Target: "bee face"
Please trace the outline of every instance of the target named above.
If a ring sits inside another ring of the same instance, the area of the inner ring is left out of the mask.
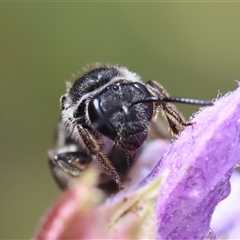
[[[131,103],[151,96],[145,86],[140,83],[135,83],[125,80],[123,81],[114,83],[109,85],[93,97],[89,102],[88,109],[88,117],[92,129],[98,132],[102,135],[109,138],[124,149],[128,151],[136,151],[142,146],[148,135],[148,124],[153,114],[153,103],[140,103],[136,105],[131,105]]]
[[[168,102],[175,101],[188,103],[188,99],[175,98],[170,98],[165,89],[159,84],[153,81],[143,83],[138,75],[129,71],[127,68],[117,65],[101,65],[97,64],[89,70],[85,71],[84,75],[71,84],[67,83],[67,93],[60,98],[60,105],[62,109],[61,121],[59,125],[57,147],[49,155],[49,159],[50,167],[56,180],[62,188],[66,187],[70,179],[76,177],[89,166],[92,161],[98,162],[101,168],[104,173],[111,176],[110,180],[114,180],[119,189],[123,188],[122,180],[130,167],[134,164],[135,156],[146,140],[149,133],[149,125],[156,112],[156,108],[162,110],[173,133],[178,134],[186,126],[191,125],[191,123],[186,123],[181,114],[177,111],[175,107]],[[209,102],[194,100],[189,99],[189,103],[205,105],[209,104]]]
[[[116,146],[118,146],[129,152],[136,152],[142,146],[148,135],[148,126],[153,114],[154,102],[140,103],[132,106],[131,103],[151,96],[148,90],[141,82],[139,76],[130,72],[126,68],[119,66],[105,66],[94,69],[84,75],[75,81],[69,89],[67,93],[61,97],[60,101],[62,108],[62,121],[73,134],[74,139],[81,142],[81,138],[76,128],[79,124],[86,128],[98,141],[98,138],[108,138],[112,140]]]

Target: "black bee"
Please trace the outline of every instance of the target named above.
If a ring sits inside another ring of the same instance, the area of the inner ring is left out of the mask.
[[[164,88],[158,83],[151,80],[145,83],[143,83],[138,75],[119,65],[95,64],[89,69],[85,70],[84,74],[73,83],[67,83],[67,93],[61,97],[60,102],[62,111],[60,123],[58,125],[58,131],[57,144],[56,148],[48,152],[49,162],[52,173],[61,188],[67,187],[70,180],[80,175],[85,169],[98,163],[103,173],[100,177],[99,186],[101,188],[124,189],[122,181],[127,172],[133,165],[137,154],[148,137],[150,125],[156,114],[161,111],[168,123],[170,130],[174,135],[178,135],[186,126],[192,125],[192,122],[186,122],[184,118],[170,102],[175,102],[200,105],[212,105],[212,102],[185,98],[178,98],[170,97]]]

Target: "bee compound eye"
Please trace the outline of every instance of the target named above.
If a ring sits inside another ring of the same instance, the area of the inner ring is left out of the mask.
[[[114,140],[117,134],[115,129],[111,122],[109,120],[109,116],[106,115],[104,111],[103,111],[100,103],[100,99],[97,97],[95,97],[90,100],[88,107],[88,112],[89,118],[92,124],[94,130],[95,130],[113,140]]]

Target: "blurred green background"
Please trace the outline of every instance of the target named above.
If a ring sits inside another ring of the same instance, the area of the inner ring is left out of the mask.
[[[77,74],[86,64],[94,62],[102,62],[119,63],[140,74],[144,80],[155,79],[161,82],[172,95],[209,99],[215,98],[220,90],[222,94],[237,87],[237,83],[233,81],[240,78],[240,3],[234,3],[126,3],[98,3],[94,2],[82,3],[18,3],[0,3],[0,101],[1,105],[0,126],[0,234],[0,239],[25,239],[30,237],[41,216],[60,193],[50,175],[47,164],[46,150],[53,146],[53,133],[60,114],[59,105],[59,99],[65,90],[65,80],[71,79],[73,73]],[[198,108],[190,106],[179,106],[184,115],[188,117]]]

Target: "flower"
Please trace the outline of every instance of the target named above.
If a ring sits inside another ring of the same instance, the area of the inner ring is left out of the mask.
[[[217,223],[212,225],[213,231],[210,226],[212,216],[217,204],[230,194],[230,185],[229,180],[240,158],[240,87],[238,89],[215,101],[214,106],[204,108],[191,119],[194,124],[183,131],[177,140],[170,145],[162,156],[156,154],[155,160],[159,160],[153,170],[138,184],[118,193],[113,197],[105,199],[101,191],[94,187],[95,173],[90,172],[74,186],[65,192],[54,206],[36,234],[35,239],[86,239],[134,239],[216,239],[214,231]],[[145,154],[142,161],[143,165],[149,162],[148,155]]]

